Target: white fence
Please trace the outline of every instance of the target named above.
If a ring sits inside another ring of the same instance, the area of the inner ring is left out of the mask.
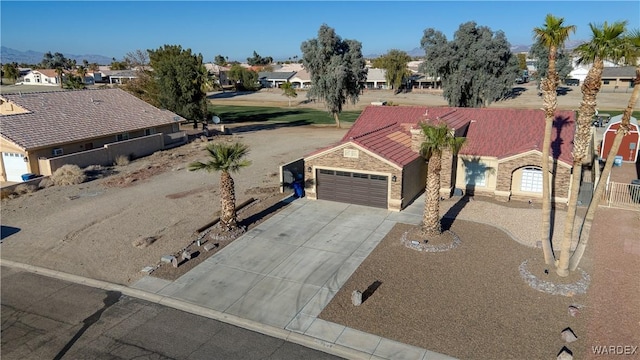
[[[610,207],[634,210],[640,211],[640,185],[613,182],[609,182],[604,194],[603,193],[602,205]]]

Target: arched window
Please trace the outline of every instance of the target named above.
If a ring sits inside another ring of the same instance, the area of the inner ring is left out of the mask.
[[[542,170],[538,168],[534,167],[525,167],[522,172],[521,187],[521,191],[540,193],[542,192],[542,183],[543,185],[542,176]]]

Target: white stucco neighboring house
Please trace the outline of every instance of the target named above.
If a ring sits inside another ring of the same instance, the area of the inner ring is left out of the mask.
[[[22,83],[26,85],[32,85],[55,86],[61,86],[55,69],[40,69],[38,70],[33,70],[26,74],[23,79]]]

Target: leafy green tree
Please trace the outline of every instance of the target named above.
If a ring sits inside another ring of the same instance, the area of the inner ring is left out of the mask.
[[[502,31],[498,31],[494,34],[487,26],[477,26],[475,22],[468,22],[461,25],[455,33],[453,41],[447,41],[446,37],[439,31],[429,28],[425,30],[421,41],[421,45],[427,55],[422,70],[432,75],[440,76],[442,80],[443,94],[450,106],[463,107],[486,107],[491,103],[505,97],[511,93],[514,81],[519,74],[517,58],[511,53],[510,45]]]
[[[191,49],[184,49],[179,45],[166,45],[155,50],[148,50],[155,85],[157,100],[161,107],[167,109],[193,121],[193,126],[197,129],[198,122],[205,120],[207,105],[206,94],[203,90],[203,84],[207,76],[207,71],[203,64],[201,54],[192,54]]]
[[[291,98],[293,98],[297,97],[297,93],[294,88],[292,83],[291,83],[287,81],[286,83],[282,84],[281,88],[283,89],[283,95],[287,97],[289,101],[288,107],[289,106],[290,108],[291,104]]]
[[[48,69],[57,69],[55,68],[69,69],[71,68],[71,64],[69,60],[61,53],[57,52],[54,54],[50,53],[52,52],[48,52],[43,55],[43,58],[40,64],[41,68]]]
[[[234,81],[235,85],[236,91],[247,90],[253,90],[257,89],[258,85],[258,74],[254,71],[245,68],[238,64],[234,64],[229,71],[228,74],[229,79]]]
[[[211,159],[207,162],[194,162],[189,165],[189,171],[205,170],[209,172],[221,172],[220,186],[221,210],[220,223],[224,229],[231,231],[237,228],[237,214],[235,208],[236,207],[235,186],[231,173],[238,172],[241,168],[249,166],[251,162],[245,158],[248,153],[248,147],[240,143],[227,144],[223,143],[213,143],[206,147]]]
[[[76,76],[71,73],[66,73],[68,74],[65,74],[63,82],[61,83],[61,87],[67,89],[85,89],[86,87],[84,80],[80,76]]]
[[[540,83],[543,78],[547,76],[549,61],[549,48],[537,40],[532,46],[529,53],[530,57],[536,60],[536,70],[532,75],[533,79]],[[561,48],[559,48],[556,54],[555,66],[558,74],[559,80],[566,79],[569,74],[573,69],[572,65],[571,56]]]
[[[424,137],[424,141],[421,145],[421,155],[427,160],[427,174],[425,196],[425,206],[423,214],[422,229],[423,236],[437,236],[441,234],[441,228],[439,206],[440,198],[439,193],[441,180],[442,160],[443,152],[447,150],[454,154],[458,152],[467,139],[455,136],[445,123],[435,126],[422,123],[421,126]]]
[[[18,68],[18,64],[14,62],[15,63],[9,63],[2,65],[3,76],[1,77],[5,77],[9,79],[13,80],[14,84],[16,82],[20,74],[20,72]]]
[[[526,62],[527,58],[527,54],[522,53],[518,53],[517,56],[518,62],[518,66],[520,70],[527,70],[527,64]]]
[[[273,61],[272,57],[266,57],[264,58],[259,55],[256,51],[253,51],[253,56],[248,58],[247,59],[247,63],[252,66],[268,65],[272,63]]]
[[[113,70],[126,70],[130,68],[130,67],[126,60],[120,61],[118,61],[114,58],[112,58],[112,61],[110,65],[110,69]]]
[[[332,114],[336,122],[337,127],[340,127],[339,115],[348,100],[353,104],[357,102],[367,75],[366,63],[363,57],[361,43],[355,40],[343,39],[335,33],[334,29],[323,23],[318,32],[318,37],[301,43],[302,59],[302,65],[310,72],[312,85],[307,94],[308,99],[316,97],[323,99],[328,112]]]
[[[222,55],[216,55],[214,59],[214,64],[215,64],[219,66],[225,66],[227,63],[227,59]]]
[[[561,48],[569,37],[570,33],[575,31],[575,25],[565,26],[564,19],[548,14],[542,27],[537,27],[533,29],[534,39],[544,45],[548,50],[548,66],[546,75],[541,82],[541,89],[543,93],[543,109],[545,113],[545,128],[542,149],[542,179],[543,183],[542,202],[542,227],[541,236],[543,253],[546,265],[553,265],[555,258],[551,244],[551,234],[550,230],[551,212],[550,186],[551,182],[549,170],[549,156],[551,144],[551,137],[557,104],[557,88],[559,80],[558,72],[556,70],[556,58],[559,48]],[[579,174],[574,174],[574,176],[579,176]]]
[[[407,67],[407,64],[411,61],[411,57],[406,52],[396,49],[392,49],[386,54],[376,59],[372,63],[373,67],[383,69],[386,71],[385,77],[387,84],[391,85],[393,89],[398,90],[402,84],[403,80],[409,77],[411,73]]]

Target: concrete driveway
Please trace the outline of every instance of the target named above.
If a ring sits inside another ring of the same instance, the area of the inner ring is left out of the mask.
[[[146,289],[145,283],[153,283],[157,294],[177,298],[219,311],[280,328],[304,326],[305,314],[315,318],[355,270],[393,226],[395,222],[387,220],[388,210],[331,202],[297,199],[280,212],[247,233],[174,282],[170,282],[148,277],[133,286]]]
[[[362,262],[394,226],[400,214],[381,209],[319,200],[315,200],[295,199],[284,209],[173,282],[148,276],[135,283],[132,287],[207,308],[264,325],[305,335],[326,343],[340,345],[378,358],[399,359],[447,358],[446,356],[365,333],[316,318]],[[403,222],[417,222],[421,217],[407,212],[401,216]]]

